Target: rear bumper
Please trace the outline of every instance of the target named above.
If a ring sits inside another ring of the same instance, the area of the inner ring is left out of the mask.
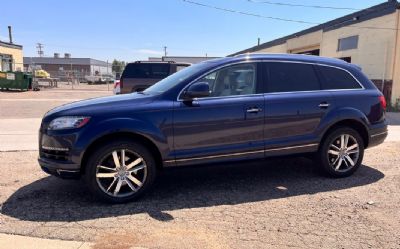
[[[369,139],[368,148],[370,148],[378,145],[384,142],[384,141],[388,135],[387,122],[382,122],[384,123],[373,125],[373,126],[370,130],[369,135]]]

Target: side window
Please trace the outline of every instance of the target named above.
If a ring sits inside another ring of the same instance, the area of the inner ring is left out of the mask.
[[[326,90],[339,89],[360,89],[361,87],[359,83],[347,72],[343,70],[331,67],[323,66],[318,66],[319,71],[320,71],[323,78],[322,81],[322,89]]]
[[[284,63],[278,62],[276,63],[267,63],[268,67],[268,77],[267,92],[270,93],[283,92],[306,91],[320,90],[320,84],[314,69],[312,65],[307,64],[295,63]]]
[[[256,64],[243,64],[231,66],[224,68],[209,74],[197,81],[199,82],[208,82],[210,87],[210,97],[216,97],[253,94],[256,93]]]
[[[161,79],[167,77],[170,73],[169,74],[170,69],[170,65],[168,64],[150,64],[151,66],[151,78],[157,79],[159,78]]]

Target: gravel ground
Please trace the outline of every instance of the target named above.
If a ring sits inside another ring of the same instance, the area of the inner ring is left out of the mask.
[[[209,166],[166,170],[162,172],[153,191],[138,202],[120,205],[109,205],[100,203],[87,193],[85,185],[79,181],[68,181],[48,176],[40,170],[36,161],[37,152],[0,152],[0,166],[0,232],[47,238],[90,241],[95,243],[95,248],[127,248],[132,245],[154,248],[349,248],[400,248],[400,159],[399,154],[400,142],[387,142],[366,152],[364,164],[354,176],[342,179],[331,179],[322,177],[315,172],[312,162],[303,158],[279,159],[214,167]]]

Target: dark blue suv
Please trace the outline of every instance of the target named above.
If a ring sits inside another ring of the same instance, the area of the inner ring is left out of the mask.
[[[317,165],[329,176],[342,177],[351,175],[361,164],[365,149],[382,143],[387,135],[387,124],[385,120],[386,101],[381,93],[357,66],[335,59],[298,55],[247,54],[203,62],[184,69],[162,80],[144,91],[125,95],[84,100],[55,108],[46,114],[41,124],[39,140],[40,152],[39,163],[45,172],[65,178],[84,177],[91,191],[101,199],[112,202],[125,202],[136,198],[147,191],[154,181],[158,171],[165,167],[216,163],[255,159],[296,154],[310,154],[315,156]]]

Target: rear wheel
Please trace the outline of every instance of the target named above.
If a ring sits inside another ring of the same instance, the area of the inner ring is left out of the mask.
[[[150,152],[143,145],[129,141],[120,141],[104,145],[91,155],[87,165],[85,179],[91,192],[95,194],[100,199],[108,202],[117,203],[121,203],[130,201],[136,199],[147,191],[153,184],[156,174],[156,167],[155,162]]]
[[[335,177],[343,177],[351,175],[359,168],[362,162],[364,153],[364,144],[362,139],[358,132],[350,128],[342,127],[333,131],[325,138],[320,147],[318,154],[318,163],[323,171],[330,176]]]

